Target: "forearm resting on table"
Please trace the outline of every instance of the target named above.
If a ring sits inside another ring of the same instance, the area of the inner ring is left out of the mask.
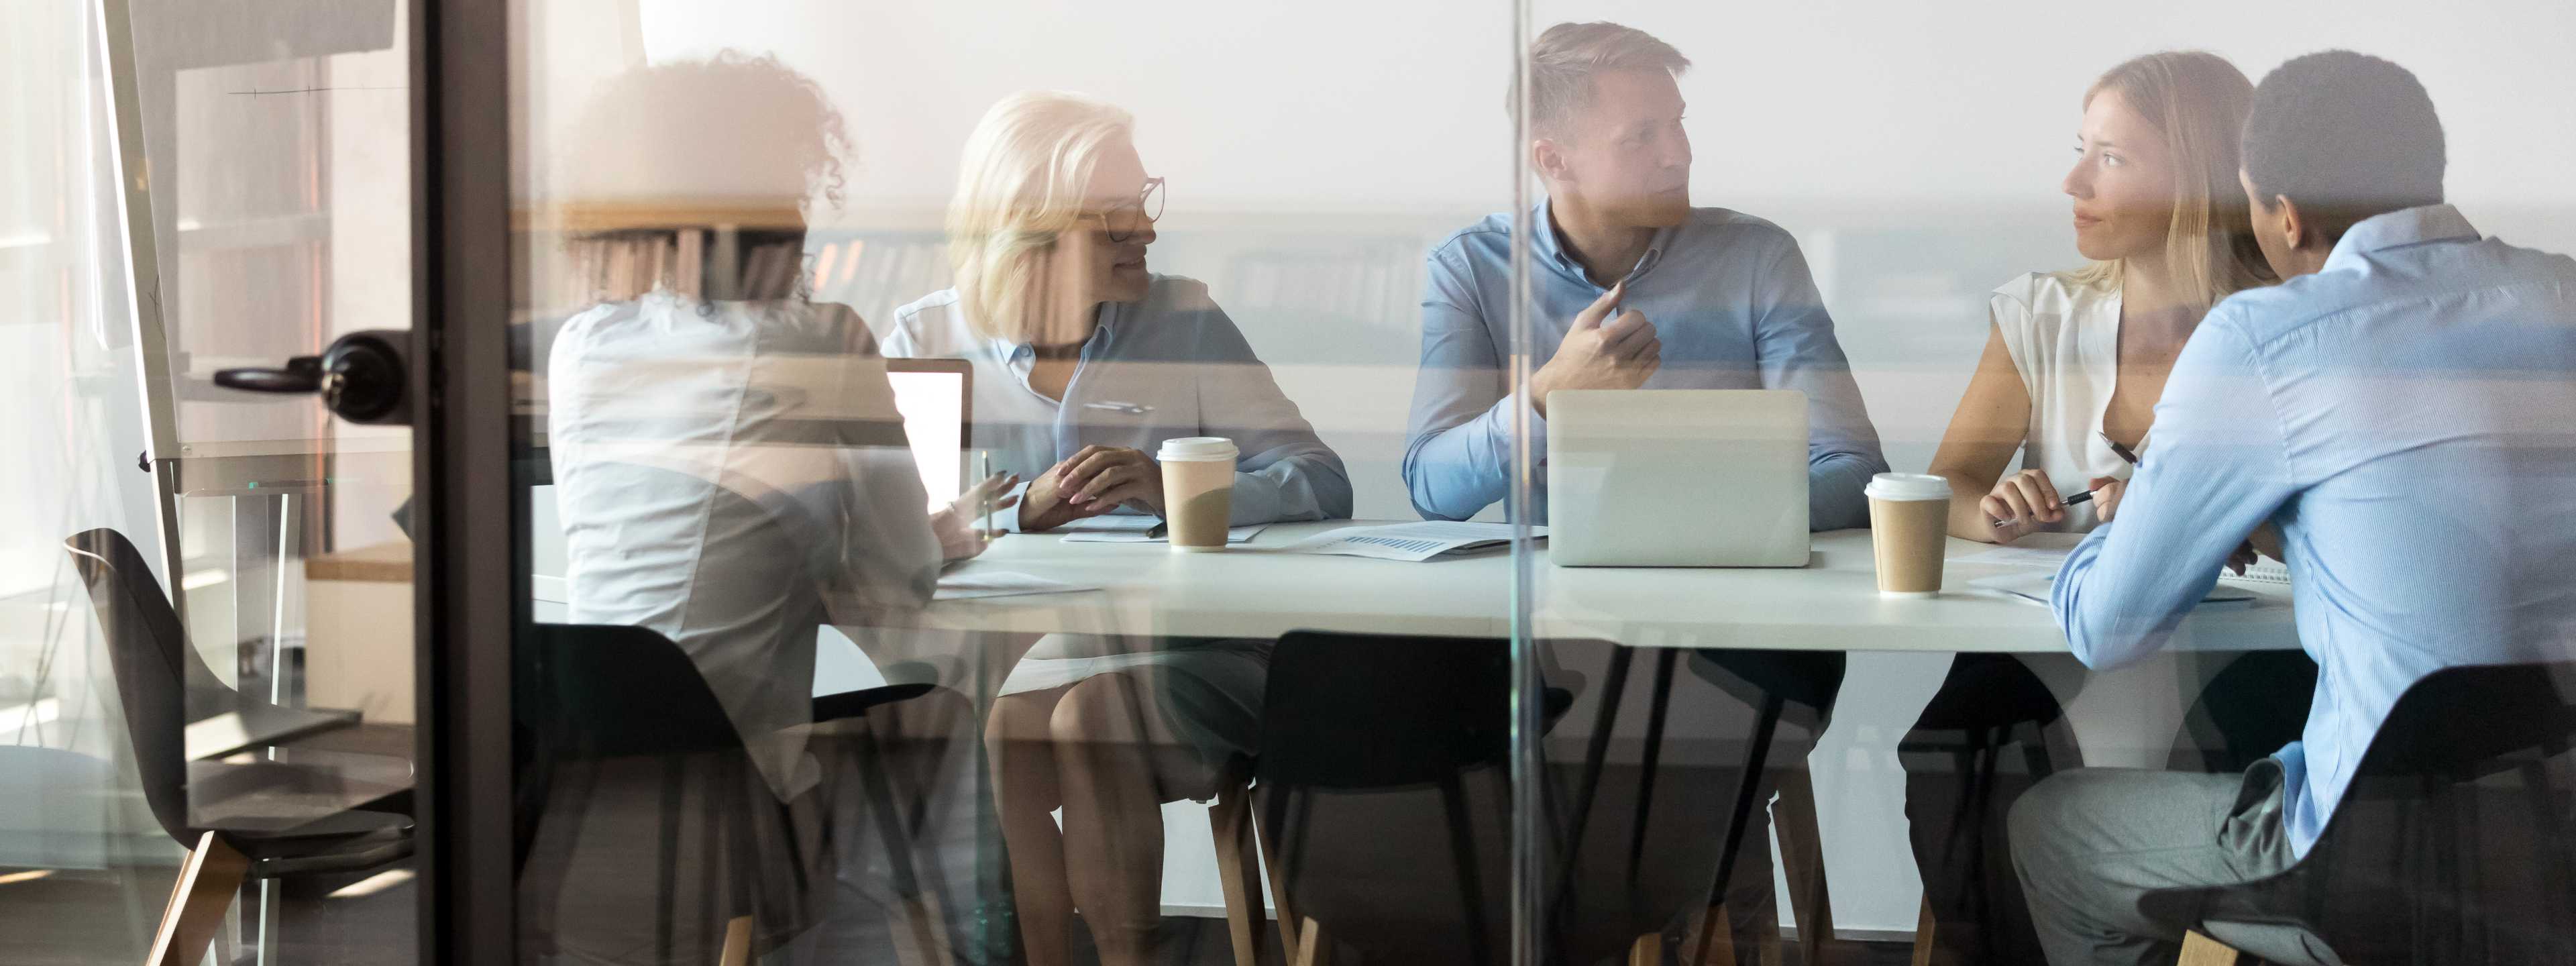
[[[2002,543],[2002,535],[1997,533],[1992,520],[1982,507],[1982,501],[1994,488],[1997,477],[1985,477],[1958,467],[1937,465],[1926,471],[1931,475],[1943,477],[1949,481],[1952,489],[1948,519],[1948,533],[1955,537],[1988,543]]]

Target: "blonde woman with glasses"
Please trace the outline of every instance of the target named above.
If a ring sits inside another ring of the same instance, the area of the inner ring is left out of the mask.
[[[1929,468],[1954,485],[1949,530],[1957,538],[2007,544],[2037,532],[2083,532],[2115,519],[2135,455],[2148,447],[2154,408],[2178,354],[2211,306],[2238,290],[2275,281],[2253,238],[2237,178],[2239,133],[2253,86],[2229,61],[2205,52],[2161,52],[2134,58],[2104,73],[2085,93],[2071,168],[2059,187],[2069,197],[2076,249],[2090,264],[2078,270],[2028,273],[1993,290],[1989,343]],[[2011,656],[1962,654],[1904,746],[1913,840],[1941,962],[2040,962],[2037,940],[2008,856],[2002,822],[2016,794],[2072,755],[2057,698],[2023,662]]]
[[[1223,435],[1239,448],[1230,514],[1234,525],[1349,517],[1353,501],[1347,474],[1199,281],[1149,273],[1146,261],[1165,193],[1134,149],[1132,117],[1114,106],[1071,93],[1033,92],[1009,96],[988,111],[967,141],[947,227],[956,285],[900,308],[886,348],[890,356],[963,358],[973,364],[972,439],[995,454],[996,469],[1027,480],[993,524],[1004,531],[1044,531],[1101,514],[1165,515],[1160,474],[1151,453],[1169,438]],[[1036,966],[1068,963],[1073,910],[1080,909],[1105,965],[1146,962],[1160,913],[1163,802],[1212,797],[1221,779],[1247,762],[1259,724],[1270,642],[1049,635],[1034,646],[1001,686],[987,729],[1027,960]]]

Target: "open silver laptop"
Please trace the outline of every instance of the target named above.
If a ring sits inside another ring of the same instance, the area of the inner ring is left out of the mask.
[[[1546,474],[1549,512],[1549,557],[1560,566],[1615,566],[1796,567],[1809,561],[1807,409],[1803,392],[1766,390],[1571,390],[1552,393],[1548,401]]]

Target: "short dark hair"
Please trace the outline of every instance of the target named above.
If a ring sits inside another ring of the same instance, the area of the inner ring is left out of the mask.
[[[2272,70],[2256,88],[2243,129],[2240,153],[2244,171],[2267,209],[2273,197],[2287,197],[2317,230],[2318,237],[2329,246],[2360,220],[2392,211],[2441,202],[2446,157],[2443,131],[2428,93],[2412,73],[2387,60],[2346,50],[2332,50],[2297,57]]]

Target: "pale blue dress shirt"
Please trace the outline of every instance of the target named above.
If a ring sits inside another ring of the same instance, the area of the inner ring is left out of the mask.
[[[1134,303],[1105,303],[1061,402],[1028,386],[1035,355],[1030,345],[981,334],[966,314],[954,289],[942,290],[899,308],[884,349],[889,357],[960,358],[972,363],[972,444],[994,454],[993,470],[1032,479],[1090,444],[1157,452],[1163,441],[1177,437],[1226,436],[1239,450],[1230,514],[1235,525],[1348,518],[1353,494],[1342,460],[1324,444],[1200,281],[1156,274],[1144,298]],[[1016,531],[1018,516],[1016,510],[996,514],[995,523]]]
[[[1649,389],[1783,389],[1804,391],[1810,408],[1810,529],[1821,530],[1866,526],[1867,510],[1862,488],[1887,465],[1829,315],[1793,237],[1769,221],[1723,208],[1697,208],[1681,226],[1660,230],[1628,278],[1623,306],[1643,313],[1661,339],[1661,367],[1643,386]],[[1426,518],[1464,520],[1506,497],[1513,409],[1526,404],[1508,385],[1511,215],[1499,212],[1451,236],[1430,253],[1424,298],[1422,354],[1402,469],[1414,507]],[[1531,260],[1533,371],[1551,358],[1574,318],[1607,290],[1591,281],[1551,227],[1538,233]],[[1546,450],[1546,420],[1532,411],[1530,444],[1541,467]],[[1535,481],[1533,524],[1547,522],[1547,494]],[[1533,211],[1532,224],[1552,227],[1549,203],[1543,202]]]
[[[2055,585],[2053,607],[2077,657],[2097,669],[2132,663],[2165,645],[2246,535],[2267,521],[2279,526],[2292,576],[2299,640],[2322,669],[2302,739],[2284,748],[2286,826],[2298,854],[2312,847],[2401,691],[2444,666],[2567,659],[2576,636],[2576,404],[2576,260],[2486,240],[2449,204],[2384,213],[2352,227],[2319,273],[2235,294],[2211,310],[2180,355],[2155,411],[2153,442],[2112,523],[2095,530],[2069,557]]]

